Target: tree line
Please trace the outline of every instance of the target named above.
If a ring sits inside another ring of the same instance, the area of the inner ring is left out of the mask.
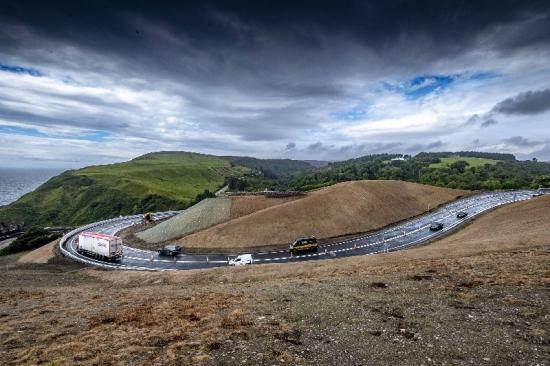
[[[304,191],[322,187],[345,181],[358,180],[401,180],[443,187],[473,190],[485,189],[487,190],[504,189],[535,188],[541,186],[550,187],[550,163],[531,161],[518,161],[513,154],[506,154],[460,151],[462,152],[422,153],[412,156],[397,154],[376,154],[329,164],[329,166],[311,171],[293,174],[292,176],[273,179],[257,173],[238,177],[229,177],[226,182],[230,185],[230,190],[247,190],[251,191],[267,189],[278,190],[300,190]],[[499,160],[494,164],[487,164],[480,166],[470,166],[466,160],[460,160],[460,157],[472,157]],[[453,157],[459,156],[458,160],[449,165],[430,167],[431,164],[442,162],[440,158]]]

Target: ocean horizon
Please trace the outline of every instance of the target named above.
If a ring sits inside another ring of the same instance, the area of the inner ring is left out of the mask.
[[[0,206],[4,206],[16,201],[25,194],[34,190],[51,178],[57,175],[63,171],[62,169],[46,168],[0,168]]]

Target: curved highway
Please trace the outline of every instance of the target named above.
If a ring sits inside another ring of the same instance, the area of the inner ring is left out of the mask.
[[[434,238],[443,236],[451,230],[493,208],[507,204],[532,198],[536,191],[530,190],[488,192],[460,199],[440,207],[433,211],[378,231],[352,239],[321,245],[318,252],[290,256],[287,249],[252,253],[254,264],[291,262],[309,260],[319,260],[342,257],[380,253],[399,250],[420,244]],[[226,266],[230,255],[234,258],[235,254],[226,254],[180,255],[174,258],[159,257],[155,251],[144,250],[123,246],[123,258],[117,262],[107,262],[87,257],[78,253],[75,246],[75,239],[81,231],[93,231],[113,235],[123,229],[141,222],[143,215],[135,215],[106,220],[81,227],[65,235],[60,241],[60,249],[64,255],[77,261],[106,268],[140,270],[182,270]],[[169,211],[154,214],[152,219],[157,220],[176,215],[180,211]],[[443,229],[438,231],[429,231],[429,225],[435,221],[443,223]],[[468,212],[468,217],[461,219],[457,218],[456,214],[461,211]]]

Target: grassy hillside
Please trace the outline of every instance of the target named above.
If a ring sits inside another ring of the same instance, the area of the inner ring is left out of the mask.
[[[497,164],[498,160],[482,158],[472,157],[449,157],[447,158],[440,158],[440,163],[433,163],[429,165],[429,168],[439,168],[448,167],[455,163],[459,161],[464,161],[468,163],[468,167],[480,167],[486,164]]]
[[[223,184],[226,177],[241,173],[245,168],[231,166],[227,160],[212,156],[182,152],[159,152],[145,155],[127,162],[108,165],[87,167],[79,170],[68,171],[51,179],[36,190],[27,194],[15,202],[0,209],[0,220],[22,222],[28,225],[76,225],[121,215],[151,211],[184,208],[194,201],[197,195],[205,190],[214,191]]]
[[[259,172],[266,178],[275,179],[290,176],[297,173],[303,173],[311,171],[315,169],[313,165],[307,162],[303,161],[287,159],[258,159],[250,157],[225,157],[230,161],[233,166],[243,166]]]

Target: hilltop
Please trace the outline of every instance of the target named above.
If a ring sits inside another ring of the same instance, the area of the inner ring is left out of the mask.
[[[186,208],[220,188],[229,180],[245,175],[267,175],[271,177],[278,177],[302,171],[314,169],[313,165],[300,161],[285,159],[275,159],[265,160],[249,158],[223,157],[188,152],[166,151],[146,154],[129,161],[115,164],[92,166],[77,170],[71,170],[54,177],[32,192],[25,195],[15,202],[0,208],[0,221],[25,223],[25,225],[77,225],[121,215]]]
[[[76,225],[121,215],[161,210],[180,209],[188,206],[195,200],[196,196],[206,190],[214,191],[223,185],[225,177],[239,172],[242,168],[232,167],[228,161],[214,156],[182,152],[164,152],[144,155],[127,162],[108,165],[93,166],[77,170],[67,171],[51,179],[34,191],[25,195],[15,202],[0,209],[0,220],[23,222],[27,225]]]
[[[306,197],[265,208],[184,237],[178,241],[186,248],[247,248],[286,244],[305,234],[314,235],[319,238],[327,238],[369,231],[415,216],[444,203],[466,194],[466,191],[441,188],[413,183],[397,181],[352,181],[338,184],[309,193]]]

